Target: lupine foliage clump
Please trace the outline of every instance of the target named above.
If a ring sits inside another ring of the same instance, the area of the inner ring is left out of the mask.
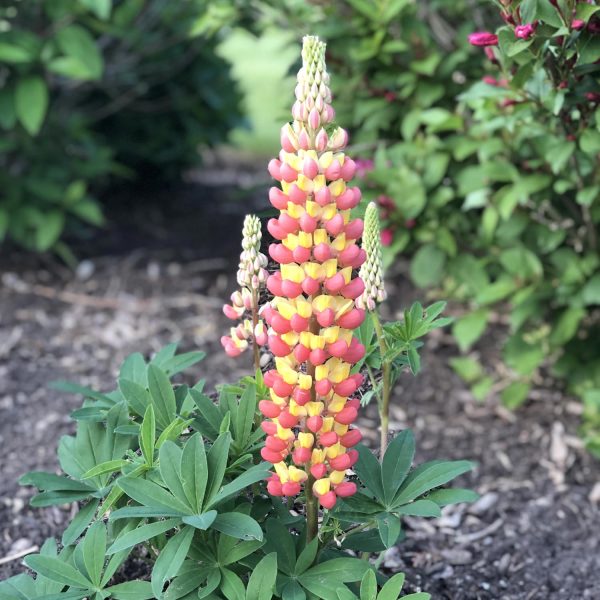
[[[276,367],[218,387],[217,395],[206,395],[202,379],[193,385],[173,383],[170,378],[204,358],[200,351],[177,355],[175,345],[168,346],[147,362],[139,352],[128,357],[121,368],[116,390],[106,393],[63,382],[54,387],[85,396],[83,407],[71,414],[77,422],[76,435],[62,437],[58,452],[62,474],[36,472],[23,475],[21,483],[39,488],[30,504],[40,507],[78,502],[79,510],[59,541],[48,540],[40,552],[24,558],[37,577],[22,574],[0,584],[0,599],[109,598],[126,599],[300,600],[397,600],[402,592],[404,573],[388,577],[376,571],[385,550],[403,540],[402,516],[437,517],[445,505],[472,500],[478,496],[469,490],[441,487],[474,467],[469,461],[435,461],[412,467],[416,444],[410,429],[398,433],[377,455],[360,443],[358,429],[351,427],[360,405],[379,392],[375,374],[383,362],[398,372],[405,365],[418,372],[419,337],[448,321],[437,318],[444,305],[413,306],[399,322],[382,324],[369,298],[384,299],[373,208],[367,216],[369,238],[363,249],[358,244],[363,222],[349,213],[361,198],[355,189],[346,187],[355,166],[342,152],[347,135],[334,126],[322,42],[305,37],[293,125],[283,127],[281,156],[269,169],[283,185],[269,196],[282,212],[268,227],[277,240],[269,250],[280,266],[265,281],[274,298],[258,309],[265,274],[257,218],[249,217],[245,223],[238,281],[242,289],[224,310],[230,318],[243,319],[247,310],[255,320],[222,342],[229,355],[252,344],[259,353],[265,337]],[[147,564],[147,577],[128,581],[128,559],[131,555]],[[375,388],[358,390],[363,380],[360,370],[367,370]],[[429,594],[419,591],[402,598],[428,600]],[[263,319],[269,328],[257,334],[258,319]],[[368,310],[354,306],[359,297]],[[357,273],[360,266],[368,288]]]

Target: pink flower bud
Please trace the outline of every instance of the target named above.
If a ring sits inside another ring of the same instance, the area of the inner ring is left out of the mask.
[[[393,241],[394,235],[392,230],[388,228],[387,229],[383,229],[381,232],[381,244],[384,246],[390,246]]]
[[[364,283],[360,277],[356,277],[352,280],[340,290],[341,295],[345,298],[350,299],[355,299],[359,296],[364,292],[365,287]]]
[[[339,484],[335,487],[335,492],[338,497],[343,498],[351,496],[355,494],[357,490],[356,484],[354,482],[346,481]]]
[[[520,39],[528,40],[535,31],[535,25],[531,23],[526,23],[528,24],[520,25],[515,27],[515,37]]]
[[[347,448],[352,447],[359,443],[362,439],[362,434],[359,429],[350,429],[346,434],[341,437],[340,441],[343,446]]]
[[[320,117],[319,112],[315,106],[310,112],[308,121],[310,126],[313,130],[317,130],[319,128],[321,120]]]
[[[316,479],[320,479],[324,477],[327,472],[327,468],[325,464],[323,463],[318,463],[313,465],[312,464],[310,471],[311,475]]]
[[[282,179],[280,169],[281,171],[281,162],[277,159],[271,159],[268,164],[268,171],[271,176],[275,179],[279,181]]]
[[[282,179],[287,182],[290,183],[296,180],[298,176],[298,172],[294,169],[287,163],[283,163],[280,168],[280,174]]]
[[[337,497],[334,491],[330,491],[320,497],[319,500],[320,505],[324,508],[329,510],[334,508],[337,500]]]
[[[327,146],[328,142],[328,136],[325,130],[322,127],[317,134],[315,140],[315,144],[316,150],[320,152],[324,151]]]
[[[316,392],[321,396],[327,396],[331,390],[331,382],[327,379],[323,379],[316,382],[315,387]]]
[[[314,433],[319,432],[323,425],[323,417],[316,415],[318,416],[312,416],[306,419],[306,425],[309,430]]]
[[[287,195],[282,192],[283,191],[276,187],[271,187],[269,191],[269,199],[272,205],[279,210],[283,210],[287,209],[287,204],[289,199]]]
[[[318,190],[315,194],[315,201],[321,206],[325,206],[331,202],[331,192],[327,186],[324,186]]]
[[[283,357],[288,356],[291,352],[290,347],[278,336],[274,335],[270,335],[268,338],[269,347],[272,353],[277,357]]]
[[[498,45],[498,36],[490,32],[475,32],[468,35],[468,40],[471,45],[479,47],[494,46]]]
[[[319,437],[319,442],[322,446],[326,447],[330,447],[338,442],[338,435],[333,431],[332,431],[321,434]]]
[[[265,400],[261,400],[258,405],[260,411],[265,417],[270,418],[277,418],[281,412],[281,410],[278,405],[271,401]]]
[[[282,454],[269,449],[264,446],[261,450],[261,455],[264,460],[273,464],[277,464],[283,460]]]
[[[578,19],[574,19],[571,23],[571,28],[574,30],[580,30],[584,28],[585,24],[584,20]]]
[[[303,174],[308,178],[312,180],[316,177],[319,171],[319,167],[315,160],[314,160],[308,156],[304,158],[303,165]]]
[[[300,264],[306,262],[310,260],[311,252],[310,248],[307,248],[302,246],[298,246],[293,250],[292,255],[295,262]]]

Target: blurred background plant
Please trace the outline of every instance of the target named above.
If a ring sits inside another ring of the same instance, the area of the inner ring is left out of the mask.
[[[176,3],[159,0],[58,0],[51,2],[9,0],[0,7],[0,125],[4,131],[0,149],[0,181],[3,189],[0,201],[0,240],[6,235],[27,248],[38,251],[52,249],[69,258],[68,248],[59,239],[66,225],[75,220],[101,225],[104,219],[94,193],[111,178],[175,179],[184,168],[198,163],[198,147],[222,142],[230,129],[240,123],[239,95],[232,81],[228,63],[215,53],[218,34],[238,15],[235,3],[198,0]]]

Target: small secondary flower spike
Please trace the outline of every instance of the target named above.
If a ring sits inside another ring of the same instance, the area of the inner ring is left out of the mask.
[[[351,427],[358,414],[359,400],[350,398],[362,383],[362,375],[350,373],[351,367],[363,357],[365,350],[351,332],[364,321],[365,311],[354,305],[365,289],[361,278],[352,274],[365,261],[366,253],[356,244],[363,232],[363,220],[351,219],[350,212],[360,201],[360,189],[347,185],[356,172],[356,163],[343,152],[348,136],[342,128],[333,126],[334,114],[325,62],[325,44],[315,37],[304,37],[302,53],[303,65],[297,75],[296,100],[292,109],[293,122],[282,127],[280,155],[269,163],[268,171],[282,186],[270,188],[269,200],[281,214],[268,222],[268,230],[278,243],[270,245],[269,254],[281,267],[267,279],[267,286],[275,298],[260,312],[268,325],[268,346],[275,357],[275,369],[265,373],[264,380],[270,391],[270,400],[261,401],[258,408],[267,419],[261,424],[267,436],[261,456],[274,465],[274,472],[268,483],[268,491],[275,496],[295,496],[305,487],[309,538],[314,536],[316,525],[316,497],[323,508],[332,509],[338,498],[355,494],[355,484],[346,480],[346,472],[357,460],[359,453],[352,447],[361,440],[360,431]]]
[[[237,357],[249,347],[249,340],[253,341],[256,355],[258,356],[257,346],[264,345],[267,340],[266,329],[263,322],[258,317],[258,301],[261,288],[264,284],[268,275],[266,268],[268,261],[266,256],[260,252],[260,248],[262,236],[260,219],[254,215],[246,215],[244,222],[242,236],[242,249],[237,276],[237,281],[240,288],[230,296],[231,304],[224,304],[223,313],[230,319],[243,321],[236,327],[232,327],[230,331],[231,335],[222,337],[221,342],[227,354],[232,357]],[[252,319],[243,319],[247,311],[252,315]]]
[[[357,300],[357,305],[370,311],[375,310],[376,304],[384,301],[387,296],[384,285],[382,260],[381,239],[377,205],[372,201],[367,207],[365,214],[365,228],[362,242],[362,246],[366,252],[366,259],[361,268],[359,274],[365,285],[365,289],[363,293]]]

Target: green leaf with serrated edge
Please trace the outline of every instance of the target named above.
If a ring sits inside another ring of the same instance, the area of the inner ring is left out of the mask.
[[[156,420],[161,429],[166,428],[176,416],[176,400],[172,385],[168,377],[160,368],[153,364],[149,364],[147,373],[148,379],[148,386],[151,398],[155,411]]]
[[[415,443],[414,436],[411,430],[407,429],[398,434],[389,444],[384,456],[381,468],[382,479],[384,495],[384,499],[387,504],[391,503],[399,487],[406,477],[411,467],[414,458],[415,450]]]
[[[313,567],[298,577],[298,580],[302,586],[319,598],[336,597],[336,591],[340,583],[355,582],[361,580],[365,572],[371,568],[369,564],[359,559],[347,557],[349,558],[337,558],[323,562]]]
[[[92,468],[81,475],[81,479],[83,480],[91,478],[108,473],[119,471],[125,466],[129,464],[129,461],[122,459],[118,459],[116,460],[112,460],[101,463]]]
[[[171,516],[175,516],[179,514],[183,515],[191,513],[189,507],[166,490],[160,486],[148,480],[137,478],[128,477],[120,477],[116,483],[131,498],[145,507],[163,509],[172,513]]]
[[[428,499],[422,499],[397,507],[397,510],[400,514],[409,516],[432,517],[441,517],[441,511],[439,505]]]
[[[245,596],[244,585],[240,577],[230,570],[224,568],[220,570],[222,575],[220,590],[227,600],[244,600]]]
[[[67,528],[63,532],[61,541],[64,547],[73,544],[75,541],[88,525],[94,516],[99,504],[99,500],[92,500],[80,509]]]
[[[187,515],[182,517],[182,521],[187,524],[197,529],[205,530],[214,525],[214,522],[217,516],[217,510],[211,510],[204,513],[196,515]]]
[[[365,572],[365,573],[361,581],[360,592],[360,600],[374,600],[377,596],[377,582],[375,574],[373,570],[369,570]]]
[[[161,477],[170,492],[184,505],[188,507],[188,512],[192,514],[196,512],[195,508],[189,503],[186,492],[184,489],[180,467],[182,460],[182,450],[175,442],[167,441],[161,447],[159,453],[159,468]]]
[[[159,521],[139,526],[131,531],[119,536],[107,550],[107,554],[112,554],[132,547],[148,540],[177,526],[181,523],[181,519],[177,518],[171,518]]]
[[[319,545],[318,542],[318,538],[314,538],[311,542],[306,545],[298,557],[295,567],[294,572],[295,575],[299,575],[304,572],[314,564]]]
[[[381,468],[379,463],[373,454],[366,446],[359,444],[356,448],[359,454],[359,458],[354,467],[354,471],[370,493],[374,495],[379,500],[384,502],[385,496],[382,483]]]
[[[207,482],[208,474],[208,470],[207,459],[202,438],[199,433],[195,433],[186,443],[181,454],[181,466],[180,466],[183,488],[187,496],[188,501],[196,512],[200,512],[203,504]]]
[[[237,512],[231,512],[218,514],[211,527],[229,536],[245,540],[250,540],[254,539],[259,541],[263,539],[263,532],[256,520],[245,514]]]
[[[154,565],[152,572],[151,582],[154,595],[158,598],[162,598],[163,585],[170,579],[175,576],[181,567],[186,557],[194,535],[194,528],[190,527],[185,527],[171,538],[160,553]]]
[[[212,507],[229,498],[253,484],[264,480],[269,476],[270,470],[266,463],[262,463],[252,467],[235,479],[223,487],[207,505],[207,507]]]
[[[400,534],[401,528],[401,523],[399,518],[390,513],[384,513],[377,516],[377,526],[382,542],[386,549],[391,547],[394,545]]]
[[[397,506],[408,503],[427,491],[445,484],[460,475],[473,469],[475,465],[473,462],[461,460],[463,461],[434,461],[421,465],[411,472],[398,492],[394,499],[394,505]]]
[[[93,584],[97,587],[100,583],[103,569],[106,550],[106,529],[103,521],[96,521],[88,530],[81,544],[83,553],[83,560],[87,571]]]
[[[105,591],[110,592],[112,597],[118,600],[145,600],[154,598],[153,592],[150,582],[137,580],[125,582],[108,587]]]
[[[386,582],[377,596],[377,600],[397,600],[404,584],[405,578],[405,573],[397,573]]]
[[[27,566],[37,573],[51,580],[80,589],[89,589],[93,588],[92,582],[85,577],[71,565],[64,562],[59,558],[35,554],[25,557],[24,562]]]
[[[146,409],[140,429],[139,436],[139,442],[142,454],[147,465],[152,467],[154,460],[154,447],[156,431],[156,427],[154,411],[153,407],[150,404]]]
[[[268,553],[256,566],[250,576],[246,589],[245,600],[271,600],[274,592],[277,573],[277,555],[274,553]]]
[[[426,499],[436,503],[438,506],[443,507],[452,504],[475,502],[480,496],[478,493],[472,490],[461,488],[452,488],[448,489],[440,489],[432,491],[428,494]]]
[[[210,449],[207,454],[207,464],[208,472],[206,488],[204,498],[204,504],[210,503],[219,491],[221,487],[227,464],[229,449],[231,442],[231,436],[230,432],[226,432],[218,436],[218,437]]]
[[[293,575],[296,563],[296,549],[294,541],[288,530],[279,520],[269,519],[266,525],[266,539],[263,551],[267,553],[271,552],[275,552],[278,558],[278,569],[287,575]]]
[[[306,594],[302,588],[297,581],[293,580],[288,580],[284,585],[282,589],[282,594],[281,596],[282,600],[306,600]]]

